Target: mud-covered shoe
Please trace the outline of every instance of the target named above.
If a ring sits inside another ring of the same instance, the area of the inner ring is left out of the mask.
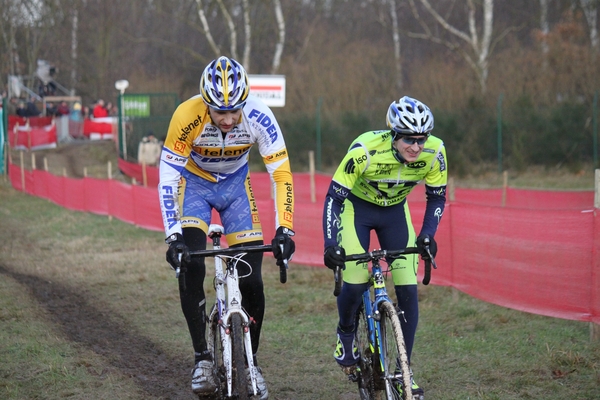
[[[268,391],[266,383],[262,374],[262,371],[260,367],[254,367],[254,373],[256,377],[256,384],[258,393],[260,396],[260,400],[268,400]],[[247,368],[246,370],[248,385],[248,393],[253,396],[253,393],[250,372],[250,368]]]
[[[412,383],[412,390],[413,400],[424,400],[424,393],[423,389],[418,386],[415,382],[414,379],[411,379]]]
[[[197,395],[207,395],[214,394],[217,390],[217,382],[214,374],[213,363],[212,361],[204,360],[198,362],[192,370],[192,391]]]
[[[415,383],[413,378],[411,378],[412,384],[412,400],[424,400],[424,392],[422,388],[421,388]],[[398,391],[401,396],[403,393],[403,385],[400,383],[398,383],[397,386]]]
[[[356,337],[354,332],[348,333],[344,333],[338,327],[337,332],[337,340],[336,347],[334,353],[334,357],[337,362],[340,366],[345,367],[351,366],[357,364],[359,360],[359,356],[356,341]]]

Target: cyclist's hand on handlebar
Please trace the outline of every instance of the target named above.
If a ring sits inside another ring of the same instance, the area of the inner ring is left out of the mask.
[[[344,248],[340,246],[330,246],[325,249],[324,254],[324,264],[330,269],[335,271],[338,266],[344,269],[345,265],[345,258],[346,256]]]
[[[191,261],[191,257],[188,248],[185,243],[183,237],[180,233],[175,233],[168,237],[165,241],[169,246],[169,247],[166,253],[166,260],[171,266],[175,270],[181,267],[181,262],[182,262],[187,263]],[[181,256],[181,261],[180,260],[180,254]]]
[[[437,253],[437,245],[433,237],[431,237],[427,234],[422,234],[417,237],[416,245],[423,260],[429,259],[429,255],[426,249],[428,245],[429,252],[434,259]]]
[[[277,265],[280,266],[284,265],[284,260],[289,261],[291,260],[295,251],[295,244],[291,237],[295,234],[291,229],[281,226],[277,229],[276,234],[271,243],[273,251],[273,255],[275,256]]]

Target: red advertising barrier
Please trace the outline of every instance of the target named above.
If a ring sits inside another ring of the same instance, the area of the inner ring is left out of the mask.
[[[83,132],[84,136],[89,137],[97,136],[94,138],[101,139],[107,139],[112,138],[113,132],[113,125],[112,118],[103,118],[95,120],[90,119],[86,117],[83,124]]]
[[[496,190],[455,189],[455,200],[448,204],[436,238],[439,249],[437,259],[438,269],[433,271],[431,284],[451,286],[485,301],[523,311],[554,317],[600,323],[600,210],[593,207],[593,192],[564,192],[509,189],[504,196],[505,207],[501,207],[503,194]],[[14,188],[52,201],[69,209],[113,216],[126,222],[151,230],[163,231],[156,186],[144,187],[115,181],[90,178],[76,179],[54,176],[44,171],[23,171],[12,163],[9,167],[9,177]],[[322,266],[323,239],[321,226],[324,195],[331,178],[323,175],[294,174],[296,198],[295,210],[296,252],[292,262],[307,265]],[[251,177],[266,241],[275,232],[274,209],[268,174],[253,172]],[[419,184],[409,197],[412,218],[418,231],[425,207],[423,186]],[[312,203],[310,188],[314,185],[318,198]],[[373,236],[370,248],[379,247]],[[214,214],[213,222],[220,222]],[[419,280],[423,276],[420,267]]]
[[[56,125],[52,124],[51,125],[38,127],[39,126],[31,126],[27,125],[23,126],[18,125],[13,128],[13,130],[8,132],[9,138],[9,144],[13,149],[32,150],[47,148],[53,148],[57,146],[57,138]]]

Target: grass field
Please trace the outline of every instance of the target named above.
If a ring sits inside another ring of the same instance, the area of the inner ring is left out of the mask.
[[[192,363],[192,348],[179,304],[176,279],[164,259],[163,233],[143,230],[108,217],[69,211],[44,200],[14,191],[7,182],[0,182],[0,399],[195,399],[189,389],[189,373]],[[590,342],[588,323],[536,316],[484,303],[447,287],[435,286],[435,271],[431,286],[420,286],[421,315],[413,363],[416,378],[430,400],[461,399],[515,400],[520,399],[600,399],[600,343]],[[348,382],[333,360],[334,335],[337,318],[331,275],[328,270],[292,264],[286,285],[279,284],[277,266],[267,257],[264,268],[267,308],[259,359],[273,399],[357,399],[354,386]],[[209,299],[214,291],[207,289]]]

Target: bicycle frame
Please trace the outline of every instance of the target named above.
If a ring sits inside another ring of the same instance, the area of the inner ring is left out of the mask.
[[[246,355],[252,355],[251,339],[249,329],[249,317],[245,310],[241,307],[241,293],[239,287],[239,277],[235,258],[227,260],[224,269],[222,260],[220,256],[215,256],[215,279],[216,301],[208,320],[211,322],[217,313],[218,317],[221,342],[223,350],[223,364],[225,367],[227,386],[227,395],[231,398],[233,377],[232,368],[232,346],[231,337],[229,330],[232,315],[236,314],[240,315],[244,329],[244,346]],[[257,394],[256,379],[254,372],[253,357],[247,356],[248,367],[250,371],[253,393]],[[212,332],[209,328],[209,339],[208,343],[214,343],[211,339]],[[218,244],[214,249],[221,249]]]
[[[373,298],[371,298],[371,293],[370,286],[363,294],[363,303],[365,315],[367,319],[369,342],[373,347],[378,349],[379,360],[381,368],[387,379],[390,375],[389,371],[385,371],[384,354],[382,345],[379,339],[381,337],[381,328],[379,314],[379,305],[384,301],[393,303],[387,292],[385,285],[385,281],[381,267],[377,259],[372,262],[371,284],[373,285]]]
[[[227,397],[231,397],[234,391],[233,374],[233,358],[231,328],[231,322],[234,315],[238,315],[241,319],[243,328],[243,346],[245,351],[247,365],[249,369],[253,395],[258,394],[252,349],[250,330],[251,318],[242,307],[242,296],[239,287],[239,278],[237,264],[241,260],[242,256],[250,252],[263,252],[272,251],[272,247],[268,245],[249,246],[238,248],[230,248],[222,249],[220,245],[220,239],[223,232],[223,227],[211,224],[209,228],[209,236],[213,241],[213,250],[190,251],[190,255],[203,256],[213,256],[215,265],[215,276],[214,285],[216,293],[215,303],[211,310],[208,319],[209,325],[213,321],[217,321],[222,350],[222,359],[227,387]],[[214,344],[215,338],[215,332],[209,327],[207,341],[211,354],[215,354]],[[214,360],[215,364],[221,360]]]
[[[373,364],[379,362],[378,370],[384,375],[379,375],[383,380],[386,393],[394,396],[394,386],[401,381],[404,388],[404,395],[412,399],[410,370],[400,323],[397,311],[386,289],[384,273],[380,260],[398,258],[406,254],[419,254],[418,248],[412,247],[401,250],[375,250],[371,252],[346,256],[346,261],[354,261],[371,264],[371,270],[367,289],[362,294],[363,309],[365,322],[367,344],[370,348],[371,359],[362,359],[368,363],[364,372],[359,368],[346,371],[349,375],[350,380],[359,383],[360,394],[362,399],[371,399],[372,391],[368,387],[362,386],[368,382],[374,385]],[[383,342],[382,320],[390,320],[390,326],[386,326],[386,330],[391,328],[398,351],[396,362],[391,363],[386,358],[386,346]],[[428,284],[431,266],[437,267],[427,245],[426,250],[429,256],[424,258],[426,270],[426,279],[423,284]],[[339,266],[334,272],[335,284],[334,293],[336,297],[341,291],[341,269]],[[363,357],[365,349],[361,347],[361,357]],[[371,355],[376,355],[379,359],[374,359]],[[368,380],[363,380],[362,373],[364,377]]]

